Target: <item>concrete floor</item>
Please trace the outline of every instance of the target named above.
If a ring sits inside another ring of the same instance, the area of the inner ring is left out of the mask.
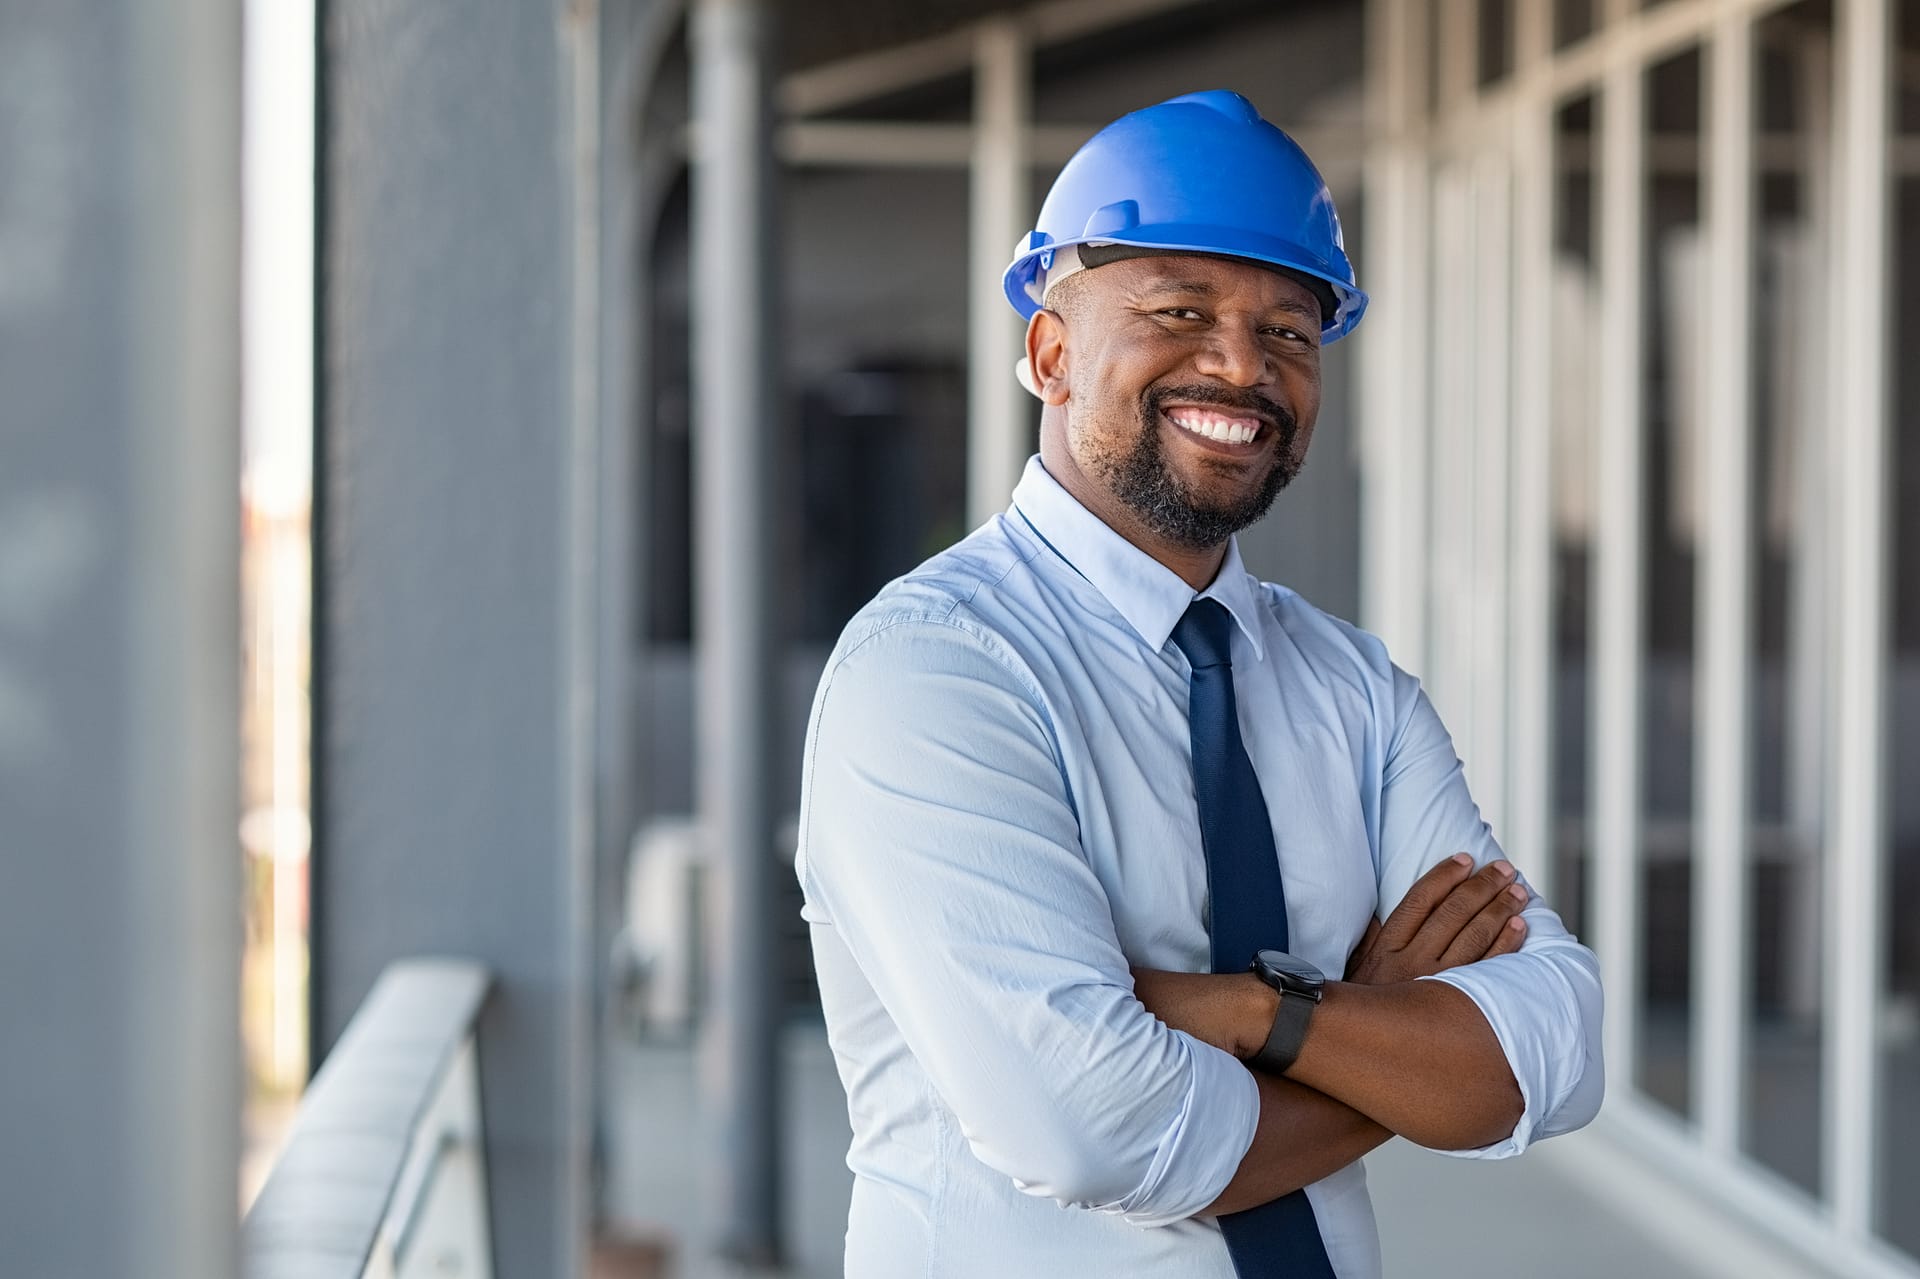
[[[1477,1279],[1488,1274],[1590,1279],[1787,1279],[1816,1272],[1719,1220],[1706,1200],[1664,1187],[1622,1155],[1604,1155],[1605,1137],[1584,1132],[1542,1144],[1522,1159],[1492,1162],[1449,1159],[1396,1141],[1367,1158],[1369,1178],[1380,1223],[1387,1275],[1440,1279]],[[673,1279],[704,1279],[736,1273],[690,1253],[689,1241],[701,1238],[699,1177],[689,1164],[702,1145],[694,1110],[694,1058],[688,1046],[617,1044],[608,1065],[608,1084],[625,1099],[608,1132],[607,1192],[617,1233],[664,1247]],[[848,1133],[842,1096],[822,1029],[808,1025],[793,1028],[786,1043],[789,1123],[784,1158],[792,1201],[788,1204],[789,1279],[830,1279],[841,1274],[841,1246],[851,1181],[843,1162]]]

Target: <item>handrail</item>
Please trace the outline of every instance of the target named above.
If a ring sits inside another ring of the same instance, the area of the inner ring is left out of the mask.
[[[437,1211],[439,1244],[475,1253],[461,1273],[486,1275],[490,1270],[473,1033],[492,980],[484,967],[470,960],[419,957],[394,963],[383,972],[309,1087],[284,1148],[241,1228],[242,1273],[249,1279],[351,1279],[406,1271],[405,1257]]]

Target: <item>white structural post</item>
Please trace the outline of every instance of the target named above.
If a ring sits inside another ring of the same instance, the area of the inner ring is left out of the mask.
[[[971,162],[967,515],[972,528],[1005,508],[1030,444],[1027,428],[1034,415],[1034,402],[1014,378],[1013,367],[1022,354],[1025,328],[1002,293],[1001,278],[1019,237],[1029,228],[1029,139],[1031,56],[1028,35],[1014,15],[1003,15],[980,22],[975,37],[975,113]]]
[[[1383,638],[1401,665],[1419,672],[1425,666],[1424,600],[1429,399],[1427,394],[1428,190],[1426,160],[1415,129],[1425,110],[1427,6],[1407,0],[1371,0],[1366,25],[1369,36],[1367,80],[1370,144],[1366,164],[1367,237],[1360,263],[1362,285],[1382,299],[1353,340],[1360,344],[1364,372],[1358,383],[1362,493],[1361,550],[1361,623]]]
[[[1752,326],[1750,322],[1754,252],[1754,86],[1752,17],[1737,11],[1720,20],[1712,34],[1707,54],[1706,216],[1704,295],[1724,322],[1701,324],[1698,332],[1700,455],[1713,461],[1698,468],[1701,544],[1699,567],[1695,761],[1698,850],[1692,943],[1700,1014],[1692,1027],[1692,1091],[1706,1147],[1728,1157],[1737,1151],[1743,1105],[1749,949],[1746,934],[1749,873],[1753,652],[1752,531],[1753,422],[1751,412]]]
[[[1471,678],[1472,732],[1467,740],[1466,767],[1480,808],[1497,833],[1505,833],[1509,817],[1507,706],[1512,680],[1507,623],[1511,527],[1510,440],[1513,228],[1511,162],[1503,137],[1476,158],[1474,171],[1476,263],[1475,308],[1476,364],[1471,435],[1474,498],[1468,510],[1449,514],[1471,522],[1474,590],[1471,597],[1469,670]]]
[[[1835,1224],[1844,1237],[1864,1240],[1872,1228],[1878,1069],[1876,1028],[1884,913],[1881,889],[1886,827],[1888,368],[1888,237],[1889,55],[1888,6],[1881,0],[1853,0],[1839,8],[1838,124],[1832,281],[1833,391],[1831,455],[1834,460],[1832,578],[1837,584],[1832,652],[1834,746],[1832,840],[1827,861],[1828,950],[1823,1075],[1823,1174]]]
[[[778,1261],[778,1017],[773,915],[774,864],[768,741],[774,689],[770,634],[769,455],[774,437],[770,298],[773,281],[767,15],[759,0],[699,0],[691,15],[695,139],[692,194],[693,286],[692,332],[695,430],[697,715],[696,804],[710,867],[707,925],[711,1002],[702,1027],[701,1099],[703,1128],[713,1138],[710,1196],[715,1243],[728,1255],[760,1264]]]
[[[1634,1046],[1639,1011],[1643,681],[1643,550],[1644,363],[1643,340],[1644,80],[1640,62],[1620,57],[1605,74],[1601,101],[1598,180],[1600,311],[1597,366],[1608,371],[1600,383],[1597,421],[1608,424],[1606,445],[1597,450],[1593,662],[1593,729],[1591,803],[1594,902],[1593,939],[1609,1001],[1604,1047],[1612,1078],[1623,1082],[1634,1079]]]
[[[1542,83],[1551,40],[1545,5],[1523,4],[1515,10],[1515,110],[1513,118],[1513,296],[1511,496],[1510,660],[1511,692],[1508,702],[1508,823],[1502,839],[1538,892],[1554,902],[1553,868],[1555,861],[1553,750],[1552,433],[1549,326],[1553,261],[1553,213],[1557,196],[1553,165],[1553,104]]]
[[[1432,697],[1465,755],[1471,756],[1477,721],[1472,695],[1474,559],[1475,458],[1476,409],[1473,358],[1451,358],[1433,359],[1430,401],[1412,426],[1428,437],[1430,463],[1419,479],[1431,517],[1420,549],[1427,589],[1422,603],[1428,620],[1424,675]],[[1428,322],[1420,340],[1426,341],[1462,321],[1479,341],[1485,337],[1476,327],[1476,215],[1472,159],[1447,158],[1436,167],[1431,176],[1431,231],[1433,242]]]
[[[1477,48],[1476,0],[1439,0],[1432,40],[1435,51],[1434,107],[1427,150],[1431,163],[1431,237],[1427,322],[1415,339],[1429,347],[1430,407],[1413,429],[1425,431],[1430,452],[1422,472],[1424,523],[1416,552],[1424,569],[1419,604],[1426,617],[1425,676],[1432,696],[1451,729],[1477,788],[1482,759],[1475,745],[1482,733],[1475,694],[1475,599],[1480,583],[1475,555],[1476,505],[1487,497],[1475,489],[1479,405],[1477,348],[1489,339],[1481,324],[1482,283],[1476,149],[1455,139],[1474,106]],[[1448,352],[1435,337],[1464,321],[1474,336],[1475,354]]]

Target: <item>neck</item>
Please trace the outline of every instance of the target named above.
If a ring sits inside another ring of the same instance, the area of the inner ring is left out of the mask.
[[[1170,541],[1154,533],[1131,509],[1089,478],[1070,455],[1060,431],[1042,431],[1041,459],[1049,474],[1078,502],[1130,543],[1173,572],[1197,592],[1205,589],[1217,576],[1225,557],[1226,543],[1198,549]]]

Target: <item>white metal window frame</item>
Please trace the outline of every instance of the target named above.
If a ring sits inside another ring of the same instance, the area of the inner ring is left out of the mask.
[[[1700,48],[1707,82],[1702,141],[1705,294],[1721,315],[1749,314],[1755,229],[1754,24],[1792,0],[1596,0],[1596,31],[1556,51],[1547,0],[1511,4],[1511,71],[1492,84],[1477,84],[1477,0],[1370,0],[1364,269],[1378,305],[1361,340],[1362,620],[1429,683],[1454,729],[1487,817],[1517,851],[1541,890],[1552,895],[1552,593],[1550,395],[1554,112],[1572,98],[1596,94],[1599,414],[1611,446],[1596,453],[1590,759],[1591,934],[1608,991],[1609,1126],[1650,1159],[1686,1176],[1839,1274],[1915,1277],[1920,1266],[1874,1237],[1877,1006],[1881,999],[1887,794],[1887,606],[1889,23],[1886,0],[1837,0],[1831,168],[1825,187],[1828,442],[1824,525],[1810,539],[1829,590],[1822,676],[1829,815],[1822,868],[1822,1191],[1816,1200],[1741,1153],[1748,971],[1746,937],[1751,800],[1753,346],[1747,324],[1701,325],[1697,420],[1715,465],[1699,467],[1697,580],[1691,1122],[1655,1104],[1633,1084],[1639,1001],[1643,639],[1643,297],[1646,70],[1679,52]]]

